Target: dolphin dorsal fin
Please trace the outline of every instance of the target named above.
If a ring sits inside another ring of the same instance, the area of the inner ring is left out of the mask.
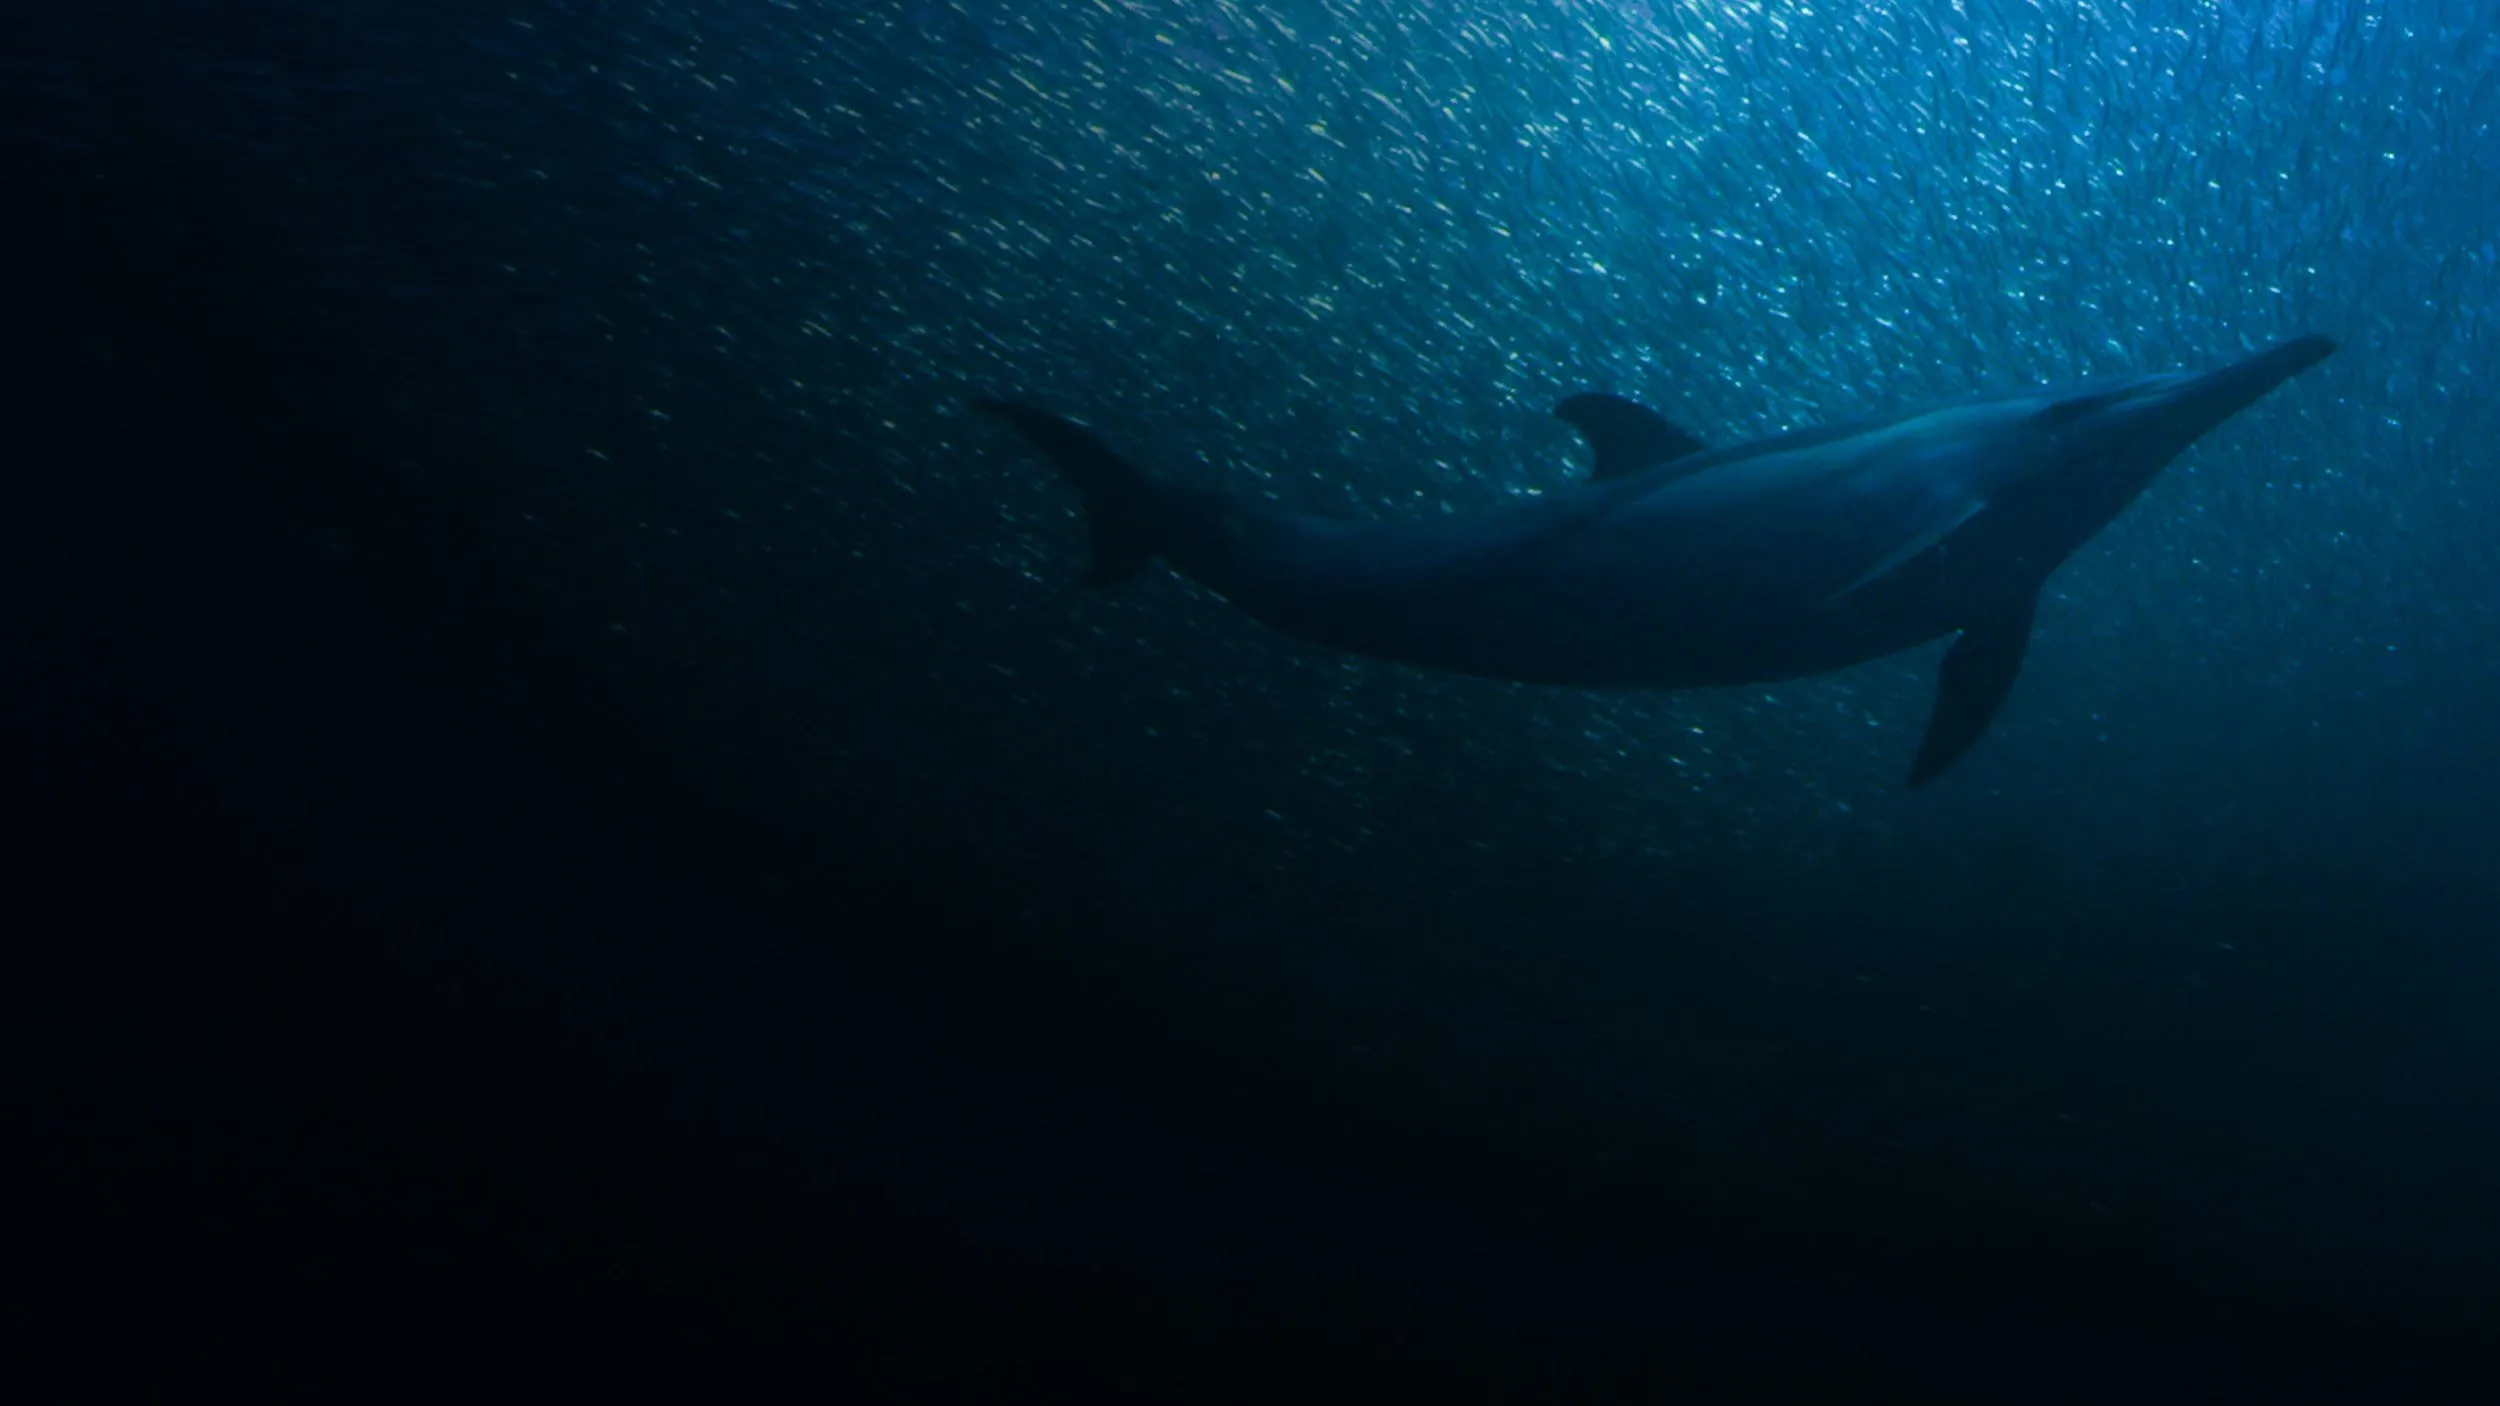
[[[1567,398],[1557,406],[1555,414],[1575,427],[1588,442],[1593,454],[1592,480],[1601,482],[1634,474],[1696,454],[1706,448],[1704,442],[1675,426],[1655,412],[1629,400],[1601,393],[1584,393]]]

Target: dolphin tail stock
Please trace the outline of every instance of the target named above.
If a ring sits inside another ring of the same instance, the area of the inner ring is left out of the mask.
[[[1160,551],[1158,492],[1152,479],[1118,455],[1092,430],[1049,412],[1003,400],[979,399],[971,407],[1008,424],[1080,491],[1085,506],[1093,560],[1082,582],[1094,586],[1110,585],[1135,574]]]

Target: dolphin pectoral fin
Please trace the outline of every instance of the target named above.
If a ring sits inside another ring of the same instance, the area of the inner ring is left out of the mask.
[[[1098,586],[1119,582],[1142,568],[1160,549],[1154,488],[1145,475],[1122,458],[1091,430],[1045,411],[1005,401],[984,399],[974,401],[972,408],[1009,424],[1079,490],[1085,505],[1093,559],[1083,584]]]
[[[2005,701],[2022,664],[2036,608],[2036,596],[2027,596],[2015,607],[1980,624],[1966,626],[1943,660],[1933,712],[1909,777],[1910,787],[1924,786],[1960,759],[1977,741]]]
[[[1601,481],[1624,477],[1700,453],[1707,445],[1647,408],[1617,396],[1588,392],[1564,399],[1554,413],[1576,428],[1589,444],[1593,455],[1592,481]]]

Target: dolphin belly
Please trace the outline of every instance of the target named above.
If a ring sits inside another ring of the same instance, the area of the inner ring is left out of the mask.
[[[1220,523],[1174,533],[1172,565],[1260,621],[1295,637],[1377,658],[1505,681],[1598,688],[1675,688],[1772,682],[1844,667],[1938,638],[1958,627],[1952,591],[1967,582],[1928,563],[1910,562],[1872,590],[1844,591],[1853,564],[1872,547],[1824,568],[1780,560],[1830,535],[1791,530],[1785,542],[1748,542],[1715,511],[1688,517],[1625,511],[1625,502],[1566,502],[1411,524],[1353,524],[1263,509],[1223,508]]]

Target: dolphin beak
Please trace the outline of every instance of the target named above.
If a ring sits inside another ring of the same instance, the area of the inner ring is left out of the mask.
[[[2214,371],[2180,378],[2145,407],[2166,423],[2177,443],[2183,447],[2257,401],[2283,382],[2325,359],[2338,345],[2327,337],[2307,334]]]

